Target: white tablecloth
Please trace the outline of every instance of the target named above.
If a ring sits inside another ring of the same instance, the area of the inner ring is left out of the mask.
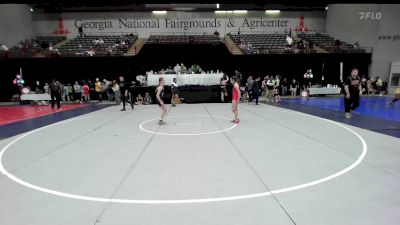
[[[336,94],[340,94],[341,88],[310,88],[308,89],[309,91],[309,95],[325,95]]]
[[[29,101],[27,100],[34,101],[47,100],[51,100],[51,96],[48,94],[22,94],[24,95],[20,95],[22,96],[20,97],[22,101]]]
[[[178,85],[216,85],[220,84],[220,78],[224,75],[221,73],[217,74],[178,74],[180,75],[175,74],[153,75],[148,75],[147,78],[147,85],[150,86],[157,86],[159,82],[159,77],[164,77],[166,85],[170,85],[172,82],[173,78],[177,77],[177,81]]]

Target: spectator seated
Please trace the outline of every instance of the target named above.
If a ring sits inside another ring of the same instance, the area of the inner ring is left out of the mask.
[[[245,34],[235,35],[229,34],[232,40],[243,50],[245,54],[261,54],[280,53],[284,53],[286,48],[287,42],[286,43],[287,36],[284,34]]]
[[[137,40],[137,36],[130,34],[125,35],[98,36],[87,35],[83,37],[78,37],[72,40],[61,46],[60,50],[61,56],[112,56],[123,56],[133,44]]]
[[[48,37],[42,36],[29,40],[22,41],[17,44],[17,45],[12,47],[9,52],[8,57],[13,58],[24,58],[28,57],[28,58],[33,56],[37,53],[42,52],[46,53],[49,49],[50,46],[55,45],[65,40],[65,37],[57,36],[50,36]]]
[[[322,33],[308,33],[304,34],[298,34],[299,38],[302,38],[309,42],[315,43],[314,44],[314,45],[325,50],[329,52],[350,53],[365,53],[365,50],[359,48],[351,44],[346,43],[341,41]]]

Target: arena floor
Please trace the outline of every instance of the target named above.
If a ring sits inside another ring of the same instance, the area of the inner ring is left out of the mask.
[[[239,106],[241,123],[236,126],[229,122],[231,118],[230,104],[206,104],[180,105],[169,112],[165,126],[158,126],[159,108],[153,105],[136,107],[134,111],[120,112],[118,106],[109,107],[42,126],[0,141],[0,225],[101,225],[161,225],[206,225],[278,225],[282,224],[313,225],[396,225],[400,220],[400,167],[399,138],[292,110],[263,104],[257,106],[244,103]]]

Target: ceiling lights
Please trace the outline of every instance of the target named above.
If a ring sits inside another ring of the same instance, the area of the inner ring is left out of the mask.
[[[232,10],[234,11],[230,10],[227,11],[223,10],[216,10],[215,13],[218,14],[233,14],[231,13],[238,14],[245,14],[249,11],[245,10]]]
[[[266,10],[266,13],[269,14],[279,14],[280,12],[280,10]]]
[[[154,14],[160,15],[167,14],[167,11],[163,10],[159,11],[152,11],[153,15]]]

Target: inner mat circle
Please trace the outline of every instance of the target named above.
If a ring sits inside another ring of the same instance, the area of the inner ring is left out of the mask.
[[[139,127],[142,131],[153,134],[174,136],[183,136],[202,135],[206,135],[219,133],[227,131],[233,129],[237,125],[230,122],[229,118],[221,116],[197,115],[183,115],[179,116],[172,116],[165,119],[166,125],[159,125],[158,123],[159,119],[156,118],[142,122]]]

